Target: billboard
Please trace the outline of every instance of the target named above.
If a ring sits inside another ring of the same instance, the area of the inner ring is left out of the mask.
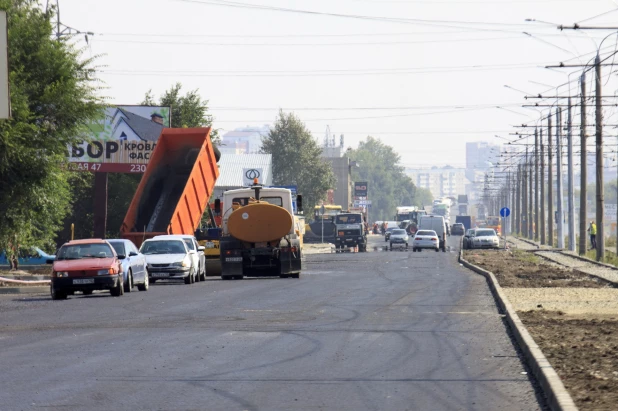
[[[354,185],[354,197],[367,197],[367,187],[368,183],[366,182],[355,182]]]
[[[83,141],[79,144],[69,147],[69,169],[76,171],[140,173],[144,172],[162,129],[170,125],[171,109],[167,107],[153,106],[117,106],[105,108],[99,119],[87,125],[82,132]]]
[[[243,186],[250,186],[254,184],[254,179],[258,179],[258,184],[264,184],[263,177],[263,168],[243,168],[242,172],[243,174]]]

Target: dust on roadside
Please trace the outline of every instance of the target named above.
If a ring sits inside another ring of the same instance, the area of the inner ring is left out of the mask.
[[[470,250],[464,253],[465,259],[493,273],[515,307],[530,307],[530,298],[538,298],[532,305],[536,310],[519,310],[518,315],[562,380],[580,410],[615,410],[618,403],[618,310],[615,303],[614,291],[618,294],[615,284],[551,263],[531,253],[517,250],[509,251],[499,250]],[[555,305],[556,301],[548,302],[556,299],[561,311],[545,310],[543,306]],[[562,301],[572,295],[573,301]],[[574,292],[565,292],[567,288]],[[513,300],[521,297],[521,301]],[[603,301],[609,298],[613,301]]]

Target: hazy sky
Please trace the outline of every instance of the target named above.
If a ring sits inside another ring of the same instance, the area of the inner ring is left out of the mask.
[[[551,71],[543,66],[562,62],[573,64],[589,61],[601,39],[612,31],[559,31],[555,25],[618,25],[618,1],[606,0],[247,0],[60,0],[61,23],[82,31],[92,31],[86,55],[100,55],[101,78],[106,84],[105,94],[116,104],[138,104],[150,88],[157,96],[176,82],[181,82],[186,90],[197,88],[210,105],[215,127],[226,131],[242,126],[272,124],[279,108],[296,113],[321,143],[328,124],[333,135],[345,134],[345,145],[354,147],[369,134],[379,138],[399,151],[404,166],[410,167],[449,164],[455,166],[465,165],[465,142],[482,140],[500,143],[516,130],[512,126],[539,118],[536,110],[522,108],[524,94],[504,85],[527,92],[556,94],[552,87],[567,82],[567,74],[581,69]],[[614,52],[618,36],[610,36],[603,44],[604,56]],[[615,95],[618,83],[612,75],[603,94]],[[573,90],[577,88],[578,73],[571,75]],[[606,108],[606,119],[614,116],[616,109]],[[558,94],[565,95],[569,87],[563,86]],[[608,74],[614,67],[603,67]]]

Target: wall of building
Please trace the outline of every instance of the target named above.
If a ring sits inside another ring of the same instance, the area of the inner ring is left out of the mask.
[[[349,158],[345,157],[337,157],[333,158],[322,158],[330,164],[336,178],[336,184],[333,195],[334,204],[339,205],[346,209],[350,206],[351,200],[351,187],[352,183],[350,178],[349,165]]]

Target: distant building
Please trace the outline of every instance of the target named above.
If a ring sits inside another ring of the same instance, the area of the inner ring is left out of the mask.
[[[256,154],[260,152],[262,144],[263,137],[267,136],[270,131],[270,125],[265,125],[260,127],[242,127],[225,133],[222,138],[221,152],[227,154]]]
[[[350,159],[344,155],[343,134],[340,138],[338,144],[333,134],[332,139],[328,133],[322,147],[322,158],[330,164],[336,179],[336,184],[333,190],[328,190],[327,197],[327,203],[342,206],[344,210],[349,208],[353,203],[351,174]]]
[[[447,166],[442,168],[434,167],[427,169],[406,169],[406,173],[412,180],[415,185],[422,188],[427,189],[431,192],[434,198],[445,197],[456,197],[460,194],[465,194],[466,184],[465,169]]]

